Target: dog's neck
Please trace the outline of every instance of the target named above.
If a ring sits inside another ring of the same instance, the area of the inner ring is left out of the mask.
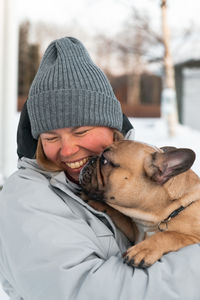
[[[135,241],[136,244],[140,242],[154,234],[158,231],[167,231],[168,229],[168,223],[180,213],[193,203],[192,201],[189,205],[185,207],[181,206],[177,209],[172,212],[167,218],[155,225],[147,224],[149,222],[145,222],[140,220],[139,222],[134,218],[132,218],[132,221],[136,224],[137,228],[137,233]]]
[[[138,229],[135,241],[135,245],[136,244],[142,241],[148,237],[152,235],[157,231],[155,230],[149,231],[149,227],[147,225],[147,227],[142,225],[141,223],[139,224],[138,222],[136,225],[137,227],[137,231]]]
[[[159,223],[167,218],[173,212],[180,208],[181,206],[186,207],[192,203],[200,199],[200,181],[197,175],[191,170],[188,170],[184,175],[182,174],[174,178],[169,181],[162,187],[166,191],[161,194],[159,190],[159,194],[148,195],[148,202],[146,201],[147,205],[142,207],[141,208],[139,204],[137,207],[123,207],[116,205],[109,204],[121,212],[133,219],[136,224],[140,224],[146,228],[149,228],[149,231],[154,231],[150,229],[154,227]],[[196,185],[192,181],[196,180]],[[149,202],[152,206],[147,206]]]
[[[169,215],[158,223],[154,223],[150,220],[152,216],[149,216],[148,220],[146,219],[140,219],[133,217],[132,218],[133,222],[135,222],[138,230],[138,234],[135,242],[138,243],[143,240],[150,236],[158,231],[167,231],[168,229],[168,224],[171,220],[177,216],[184,210],[185,210],[196,201],[199,200],[200,190],[200,183],[199,183],[193,187],[192,192],[191,190],[180,199],[175,199],[167,209],[168,213],[170,211]],[[166,209],[165,212],[166,214]]]

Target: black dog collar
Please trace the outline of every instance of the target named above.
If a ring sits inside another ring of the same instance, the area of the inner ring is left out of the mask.
[[[179,208],[175,210],[165,219],[158,224],[158,227],[159,231],[162,231],[160,232],[168,230],[168,223],[171,219],[175,217],[182,211],[193,203],[192,201],[190,204],[185,207],[184,206],[180,206]]]

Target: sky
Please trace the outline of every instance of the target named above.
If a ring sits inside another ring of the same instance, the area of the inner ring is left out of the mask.
[[[111,34],[115,33],[120,27],[123,21],[127,19],[129,15],[131,5],[134,5],[135,7],[148,12],[151,17],[152,24],[153,22],[154,26],[160,26],[160,10],[159,6],[160,0],[72,0],[17,0],[17,12],[18,20],[20,21],[27,18],[34,22],[41,21],[62,25],[70,23],[72,20],[77,23],[81,24],[81,27],[92,33],[102,31]],[[169,8],[168,13],[168,18],[171,28],[183,29],[192,23],[200,25],[199,11],[200,11],[200,0],[168,0],[168,4]]]

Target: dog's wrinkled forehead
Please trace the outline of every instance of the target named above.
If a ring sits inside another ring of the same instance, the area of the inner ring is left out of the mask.
[[[155,146],[148,143],[143,143],[145,142],[141,143],[142,144],[145,146],[147,146],[151,148],[153,149],[151,150],[154,150],[156,152],[162,152],[161,149]]]
[[[148,156],[154,153],[163,153],[163,150],[154,146],[150,145],[149,144],[136,141],[123,140],[113,143],[110,147],[106,148],[109,150],[104,153],[103,154],[106,159],[116,165],[120,165],[121,168],[129,170],[129,169],[134,170],[142,170],[144,162]],[[114,168],[112,171],[116,171]]]
[[[134,141],[124,140],[116,142],[109,147],[108,150],[112,150],[110,151],[117,154],[120,153],[120,155],[128,155],[132,154],[132,155],[144,152],[152,153],[155,152],[164,152],[159,148],[157,147],[146,143]]]

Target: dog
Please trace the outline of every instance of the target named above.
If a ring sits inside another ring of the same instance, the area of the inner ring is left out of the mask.
[[[158,148],[141,142],[125,140],[121,140],[115,142],[104,150],[100,156],[92,158],[83,168],[80,175],[80,181],[83,191],[83,198],[95,209],[106,212],[111,218],[117,227],[119,227],[134,244],[134,246],[130,247],[124,255],[124,261],[130,265],[135,267],[146,268],[152,265],[165,254],[172,251],[176,251],[188,245],[200,242],[200,178],[190,169],[195,159],[195,153],[190,149],[179,149],[172,147],[168,147]]]

